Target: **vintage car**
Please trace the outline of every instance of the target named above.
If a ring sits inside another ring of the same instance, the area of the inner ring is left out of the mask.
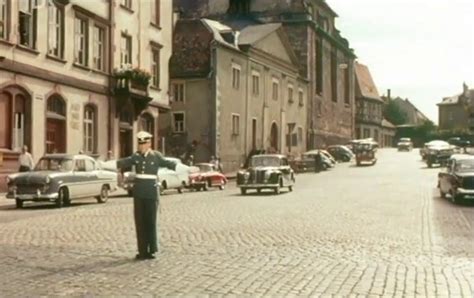
[[[247,194],[247,191],[253,189],[259,193],[264,189],[269,189],[273,190],[275,194],[279,194],[282,188],[287,188],[291,192],[295,184],[295,174],[293,170],[289,165],[288,160],[284,155],[271,154],[269,155],[257,155],[252,157],[250,161],[249,168],[246,170],[239,171],[237,174],[237,185],[240,189],[242,195]]]
[[[352,151],[347,147],[342,145],[336,145],[332,146],[328,146],[327,150],[331,156],[332,156],[337,160],[335,161],[344,162],[349,162],[353,159],[354,155]]]
[[[441,171],[438,175],[438,187],[442,198],[448,198],[454,203],[456,203],[463,199],[474,200],[474,156],[468,155],[463,155],[454,155],[447,161],[447,168]]]
[[[315,172],[315,157],[319,150],[311,150],[301,155],[301,157],[296,159],[292,161],[292,167],[297,173],[308,172]],[[325,154],[321,154],[321,170],[327,170],[335,166],[335,162],[331,161]]]
[[[168,160],[174,161],[177,165],[176,171],[171,170],[167,168],[159,168],[158,173],[158,183],[160,187],[160,193],[163,194],[167,190],[171,190],[175,189],[180,193],[182,193],[184,189],[189,187],[189,178],[192,173],[198,171],[198,169],[184,165],[180,159],[171,157],[164,157]],[[127,191],[129,196],[133,196],[132,192],[135,178],[135,172],[132,168],[132,171],[124,172],[121,187]]]
[[[336,160],[328,151],[324,150],[314,149],[316,150],[311,150],[304,153],[303,156],[307,156],[312,158],[314,161],[314,156],[319,153],[321,154],[323,164],[323,168],[324,170],[335,167],[336,163],[337,164]]]
[[[397,144],[398,151],[412,151],[413,147],[413,143],[411,139],[412,138],[401,138]]]
[[[191,174],[189,178],[190,179],[189,188],[200,191],[201,190],[207,191],[208,188],[217,187],[221,190],[225,190],[224,189],[227,183],[227,179],[225,175],[224,175],[216,169],[215,165],[210,163],[199,163],[195,165],[199,170],[198,172]]]
[[[455,146],[451,145],[444,141],[440,141],[436,140],[428,143],[426,145],[424,153],[424,158],[428,167],[431,168],[436,164],[442,166],[444,165],[455,152]]]
[[[377,148],[373,142],[360,142],[354,145],[354,152],[356,156],[356,163],[358,167],[364,163],[368,164],[375,165],[377,161],[376,154]]]
[[[16,200],[16,208],[22,208],[25,201],[41,202],[39,201],[54,202],[58,208],[64,205],[70,205],[72,200],[83,198],[95,197],[99,203],[104,203],[108,200],[109,192],[117,190],[117,174],[103,169],[93,158],[83,155],[52,154],[46,155],[40,159],[33,171],[14,174],[7,177],[7,183],[8,189],[7,198]]]

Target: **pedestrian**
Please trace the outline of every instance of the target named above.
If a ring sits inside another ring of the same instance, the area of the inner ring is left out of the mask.
[[[152,135],[147,132],[142,131],[137,134],[138,144],[138,151],[130,156],[117,161],[117,168],[123,169],[132,167],[134,164],[136,173],[133,189],[134,215],[137,239],[138,249],[137,260],[152,259],[156,258],[154,254],[159,250],[159,241],[157,234],[159,227],[159,223],[157,219],[157,212],[159,204],[159,191],[157,183],[157,175],[159,167],[165,167],[175,171],[176,163],[166,160],[160,152],[152,150],[151,145]]]
[[[213,165],[217,168],[217,161],[215,157],[216,156],[211,156],[211,158],[209,162],[209,163]]]
[[[19,156],[18,163],[19,161],[19,172],[24,172],[31,171],[34,167],[34,162],[32,156],[28,151],[28,148],[25,144],[22,148],[22,152]]]
[[[194,166],[194,157],[193,155],[189,155],[189,157],[187,161],[188,166]]]
[[[112,151],[108,151],[107,154],[106,161],[109,161],[114,159]]]
[[[221,173],[223,173],[223,170],[221,160],[219,156],[216,160],[216,169]]]
[[[315,173],[319,173],[321,171],[321,167],[322,161],[321,154],[319,151],[314,155],[315,163]]]

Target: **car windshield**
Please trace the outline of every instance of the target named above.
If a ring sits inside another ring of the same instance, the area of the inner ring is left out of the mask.
[[[461,160],[456,163],[456,171],[461,172],[473,172],[474,170],[474,159],[472,159],[467,160]]]
[[[407,138],[402,138],[401,137],[400,142],[411,142],[411,139]]]
[[[370,150],[372,149],[372,145],[370,144],[364,143],[360,143],[362,144],[358,144],[355,146],[355,150],[357,151],[366,150]]]
[[[201,172],[209,172],[213,171],[213,169],[211,165],[207,165],[201,164],[202,165],[197,165],[197,166]]]
[[[251,161],[250,165],[253,167],[269,167],[271,166],[276,167],[280,166],[280,160],[278,157],[264,156],[254,156]]]
[[[72,159],[58,158],[42,158],[37,164],[35,168],[35,171],[57,171],[64,172],[71,171],[73,168],[74,162]]]

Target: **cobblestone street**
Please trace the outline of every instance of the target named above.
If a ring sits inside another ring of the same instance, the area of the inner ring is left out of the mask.
[[[337,296],[472,297],[474,293],[474,203],[456,205],[440,198],[436,186],[438,169],[429,169],[421,162],[417,149],[410,153],[399,153],[394,150],[379,150],[379,162],[373,167],[356,167],[352,164],[341,164],[331,171],[319,174],[299,174],[294,192],[278,195],[268,194],[241,196],[233,181],[227,190],[179,194],[172,192],[161,197],[161,252],[155,261],[135,261],[136,246],[131,199],[123,197],[112,198],[104,205],[91,200],[62,209],[27,204],[23,210],[16,210],[11,202],[0,197],[0,296],[63,295],[155,295],[160,296],[229,294],[259,296]]]

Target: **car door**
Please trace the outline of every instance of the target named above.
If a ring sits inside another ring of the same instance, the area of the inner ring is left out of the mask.
[[[450,183],[451,185],[451,171],[453,160],[449,160],[451,161],[448,161],[447,167],[441,170],[439,174],[439,180],[440,188],[443,193],[449,193],[451,188]]]
[[[102,187],[97,170],[96,166],[94,161],[90,159],[86,159],[84,160],[85,164],[85,172],[84,185],[83,183],[84,188],[86,188],[84,191],[84,195],[91,196],[96,196],[100,194],[101,187]]]
[[[282,158],[280,161],[281,169],[283,176],[284,185],[287,186],[285,185],[291,184],[291,167],[290,167],[287,159],[286,158]]]
[[[74,166],[72,176],[68,179],[67,183],[70,197],[73,198],[82,197],[86,194],[87,190],[83,183],[86,181],[86,174],[85,163],[84,159],[80,158],[76,158],[74,161]]]

